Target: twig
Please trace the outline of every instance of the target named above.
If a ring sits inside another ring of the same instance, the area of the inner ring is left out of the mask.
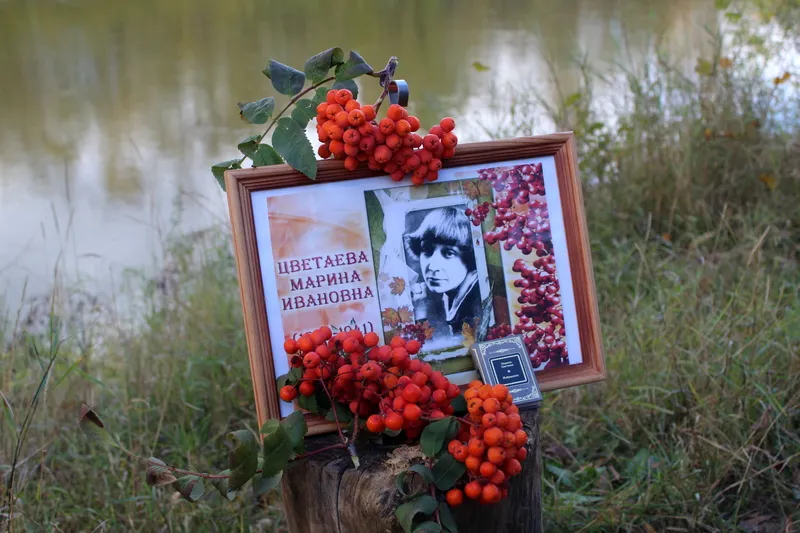
[[[340,438],[343,444],[347,445],[347,440],[344,436],[341,427],[336,410],[336,403],[329,391],[323,379],[319,379],[320,382],[324,391],[328,397],[331,403],[331,408]]]

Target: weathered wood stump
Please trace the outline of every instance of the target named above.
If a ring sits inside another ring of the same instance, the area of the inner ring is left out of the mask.
[[[370,446],[363,450],[359,449],[361,467],[356,470],[347,452],[341,449],[327,451],[293,463],[283,472],[282,487],[285,514],[291,533],[403,533],[393,512],[400,502],[395,483],[398,467],[397,457],[391,455],[395,447]],[[469,500],[453,509],[461,533],[540,533],[542,529],[541,504],[541,453],[539,437],[539,410],[535,409],[520,412],[525,429],[529,433],[528,456],[519,475],[512,478],[508,498],[495,505],[481,505]],[[307,438],[306,449],[313,450],[338,442],[338,434]]]

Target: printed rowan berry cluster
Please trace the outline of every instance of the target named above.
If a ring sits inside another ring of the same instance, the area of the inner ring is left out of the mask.
[[[519,411],[505,385],[486,385],[480,381],[472,381],[464,394],[467,404],[470,423],[463,421],[459,433],[448,445],[448,451],[457,461],[465,463],[468,479],[464,486],[451,489],[446,495],[447,502],[453,506],[461,504],[465,496],[483,503],[496,503],[507,496],[510,478],[520,473],[522,469],[521,463],[527,456],[528,435],[523,429]]]
[[[359,167],[361,162],[366,162],[371,170],[383,170],[395,181],[400,181],[410,173],[413,185],[421,185],[427,181],[436,181],[444,159],[453,157],[458,140],[453,131],[455,124],[454,119],[447,117],[441,120],[439,125],[432,127],[424,137],[416,133],[421,125],[418,118],[409,114],[405,108],[397,104],[389,105],[386,117],[376,123],[377,113],[373,105],[361,105],[347,89],[329,90],[325,101],[317,106],[317,131],[321,144],[317,153],[324,159],[331,157],[344,160],[345,168],[352,171]]]
[[[512,328],[507,324],[494,325],[486,334],[489,339],[501,338],[513,334],[523,335],[534,368],[545,364],[547,368],[565,363],[568,359],[564,328],[564,320],[560,297],[560,286],[556,274],[548,211],[545,201],[532,199],[533,196],[543,196],[545,192],[542,164],[499,168],[480,169],[478,178],[489,181],[496,193],[494,202],[485,202],[467,212],[474,225],[480,225],[487,217],[491,209],[495,212],[493,228],[483,234],[488,244],[503,242],[503,250],[510,251],[515,247],[528,256],[535,250],[536,259],[530,262],[518,258],[514,263],[513,271],[520,274],[520,278],[514,281],[514,287],[521,289],[518,300],[522,307],[515,312],[519,322]]]
[[[411,356],[418,353],[423,344],[414,339],[408,340],[399,336],[393,338],[389,345],[378,346],[379,338],[373,331],[364,335],[358,330],[337,333],[334,337],[329,327],[322,327],[309,334],[305,334],[296,341],[289,339],[284,342],[284,349],[290,356],[290,366],[303,369],[302,379],[295,385],[286,385],[280,389],[280,397],[287,402],[293,401],[298,393],[307,396],[316,394],[317,387],[322,386],[331,394],[332,400],[348,405],[351,412],[366,420],[366,428],[373,433],[381,433],[385,430],[402,431],[408,439],[417,438],[429,421],[442,418],[455,412],[450,400],[459,395],[460,389],[439,372],[432,369],[431,365]]]

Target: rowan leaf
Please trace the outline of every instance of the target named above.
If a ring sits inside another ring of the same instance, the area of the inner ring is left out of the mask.
[[[232,490],[237,490],[249,480],[253,477],[258,467],[258,458],[259,446],[255,436],[249,430],[238,430],[227,435],[227,439],[234,443],[234,447],[229,454],[229,462],[231,474],[229,481],[229,488]]]
[[[301,411],[295,411],[280,422],[281,425],[286,432],[292,445],[294,452],[298,454],[304,453],[304,439],[308,429],[305,417]]]
[[[201,498],[204,493],[204,486],[201,478],[197,476],[188,475],[177,479],[172,485],[174,489],[180,493],[187,501],[194,503]]]
[[[309,122],[317,116],[316,105],[312,100],[306,99],[302,99],[297,101],[290,117],[297,122],[302,127],[306,127]]]
[[[260,135],[252,135],[239,143],[237,147],[243,155],[251,159],[252,159],[255,153],[258,148],[258,143],[260,139]]]
[[[413,533],[442,533],[442,527],[435,522],[431,521],[426,521],[414,527]]]
[[[174,483],[177,479],[163,461],[154,457],[150,457],[147,462],[146,477],[146,483],[150,486],[161,486]]]
[[[283,117],[277,123],[272,138],[273,147],[289,165],[312,179],[316,179],[317,163],[313,149],[302,126],[289,117]]]
[[[278,486],[282,478],[283,473],[282,471],[272,476],[267,476],[259,475],[253,482],[253,495],[257,497],[267,493],[268,492]]]
[[[413,523],[415,518],[418,514],[431,515],[435,511],[438,506],[437,502],[432,496],[425,494],[414,499],[397,507],[395,513],[401,526],[406,533],[413,533]]]
[[[458,533],[457,523],[453,515],[449,505],[445,502],[440,502],[438,507],[439,513],[439,517],[443,526],[451,533]]]
[[[226,189],[224,179],[224,171],[231,169],[237,169],[241,168],[240,164],[238,159],[234,159],[225,161],[214,164],[211,168],[213,174],[223,191],[227,190]]]
[[[309,58],[305,63],[304,68],[305,76],[313,83],[318,83],[327,77],[330,69],[335,66],[341,64],[344,60],[344,54],[342,48],[334,47],[319,53]]]
[[[290,438],[283,426],[275,419],[266,422],[261,428],[261,432],[264,436],[263,443],[262,477],[271,477],[276,475],[285,468],[292,453],[292,443]]]
[[[463,463],[459,462],[449,453],[444,453],[434,464],[432,469],[434,476],[434,481],[438,489],[443,491],[451,489],[457,480],[461,478],[466,471],[466,467]]]
[[[238,103],[240,110],[240,117],[244,120],[252,124],[264,124],[272,117],[275,102],[273,97],[267,97],[257,101],[246,103]]]
[[[449,416],[431,423],[425,427],[421,435],[420,444],[424,455],[429,458],[437,456],[442,449],[445,443],[453,438],[458,429],[458,423],[456,419]]]
[[[289,96],[295,96],[300,92],[305,84],[306,77],[304,73],[294,68],[274,60],[270,60],[266,68],[262,71],[267,77],[271,79],[273,87],[280,93]]]
[[[348,89],[352,94],[354,99],[358,98],[358,93],[359,93],[357,84],[352,80],[347,80],[343,81],[338,81],[333,85],[332,89],[338,90],[341,89]]]
[[[348,60],[344,63],[336,67],[336,81],[343,81],[353,79],[365,74],[372,73],[373,71],[372,67],[357,53],[351,50]]]
[[[272,146],[265,144],[260,144],[257,149],[252,158],[253,166],[257,167],[262,166],[269,166],[277,164],[281,164],[284,162],[280,155],[275,150]]]
[[[235,490],[230,489],[229,483],[230,479],[229,476],[224,478],[217,478],[211,479],[211,483],[218,491],[223,497],[229,501],[233,501],[236,494]],[[231,470],[225,470],[221,472],[220,471],[219,475],[231,475]]]

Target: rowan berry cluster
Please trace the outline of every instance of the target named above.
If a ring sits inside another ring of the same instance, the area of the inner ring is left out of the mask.
[[[458,140],[453,132],[455,121],[448,117],[441,120],[439,125],[432,127],[427,135],[423,136],[417,133],[421,126],[418,118],[409,114],[405,108],[397,104],[390,105],[386,116],[378,122],[376,108],[371,105],[361,105],[347,89],[329,90],[325,101],[317,105],[317,132],[321,145],[318,150],[318,155],[324,159],[332,157],[344,160],[345,168],[352,171],[359,167],[361,162],[366,162],[371,170],[383,170],[395,181],[400,181],[410,173],[413,185],[420,185],[427,181],[436,181],[444,159],[453,157]]]
[[[422,345],[417,339],[408,340],[399,336],[393,338],[389,345],[378,346],[379,338],[373,331],[364,335],[358,330],[333,334],[329,327],[322,327],[295,340],[289,339],[284,342],[284,349],[290,356],[290,366],[302,369],[302,378],[297,384],[282,386],[280,396],[285,402],[293,401],[299,394],[312,397],[320,386],[331,395],[331,400],[349,406],[350,411],[366,421],[366,428],[373,433],[381,433],[385,430],[404,431],[406,438],[413,439],[418,437],[427,423],[454,413],[451,400],[460,394],[459,386],[451,383],[441,372],[432,370],[431,365],[411,356],[418,353]]]
[[[464,393],[469,414],[469,423],[463,420],[459,433],[448,445],[448,451],[457,461],[465,463],[468,478],[463,486],[450,489],[446,496],[449,505],[459,505],[465,496],[483,503],[496,503],[507,496],[510,478],[520,473],[522,469],[521,463],[527,456],[527,434],[523,429],[518,409],[505,385],[490,385],[474,380]]]

